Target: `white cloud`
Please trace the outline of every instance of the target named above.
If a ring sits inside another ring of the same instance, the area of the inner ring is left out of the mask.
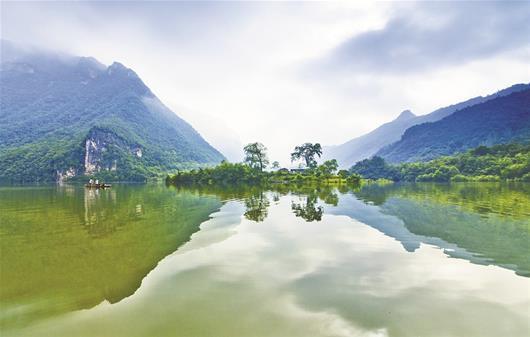
[[[269,148],[271,159],[288,165],[290,150],[299,143],[310,141],[328,144],[339,143],[359,135],[393,118],[402,110],[408,108],[419,114],[480,94],[487,94],[517,82],[528,82],[529,74],[527,61],[522,61],[529,51],[491,55],[482,60],[468,60],[466,66],[451,64],[398,74],[358,70],[326,74],[306,66],[329,54],[345,41],[365,32],[383,29],[396,13],[396,6],[391,3],[225,3],[129,2],[107,3],[2,3],[2,37],[20,42],[40,45],[81,55],[91,55],[108,64],[116,60],[135,70],[158,97],[168,106],[192,124],[215,146],[235,157],[235,147],[251,141],[261,141]],[[407,10],[414,10],[414,4],[399,7],[401,17],[407,18]],[[419,20],[416,14],[412,19]]]

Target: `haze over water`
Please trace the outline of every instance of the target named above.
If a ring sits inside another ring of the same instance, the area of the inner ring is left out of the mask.
[[[157,185],[119,185],[110,190],[95,191],[76,186],[0,187],[0,234],[1,244],[0,331],[2,336],[512,336],[527,336],[530,332],[530,184],[473,183],[459,184],[364,185],[357,189],[321,187],[263,190],[259,188],[217,189],[178,189]]]

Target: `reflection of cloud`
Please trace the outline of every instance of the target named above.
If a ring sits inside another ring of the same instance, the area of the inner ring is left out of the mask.
[[[290,295],[279,299],[278,304],[283,310],[284,314],[294,319],[307,322],[316,327],[313,333],[323,336],[354,337],[384,337],[388,336],[388,330],[383,328],[372,331],[368,331],[357,327],[353,325],[338,314],[325,310],[314,312],[307,310],[296,304],[296,299],[294,296]]]
[[[515,277],[511,272],[499,268],[474,265],[462,260],[447,258],[441,250],[424,245],[413,253],[405,252],[398,242],[368,226],[344,216],[324,215],[321,222],[307,222],[291,214],[291,196],[285,196],[276,204],[270,206],[268,216],[261,224],[243,218],[244,206],[235,201],[227,203],[213,219],[206,222],[183,248],[165,259],[143,280],[141,288],[132,296],[115,305],[105,305],[52,322],[55,335],[63,333],[80,336],[114,331],[123,336],[135,334],[152,335],[154,331],[186,331],[187,336],[204,336],[205,327],[219,335],[264,336],[381,337],[389,335],[454,336],[523,336],[527,329],[527,314],[521,309],[529,305],[528,279]],[[26,334],[38,336],[47,332],[42,326]],[[210,237],[210,229],[218,233]]]

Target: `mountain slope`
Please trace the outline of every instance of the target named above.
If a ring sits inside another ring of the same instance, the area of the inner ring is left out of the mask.
[[[361,159],[370,157],[383,147],[398,140],[402,133],[409,127],[415,124],[416,116],[408,110],[404,110],[397,118],[390,122],[384,124],[369,133],[351,140],[341,145],[335,146],[326,146],[323,150],[323,160],[332,159],[336,159],[341,167],[349,167]]]
[[[399,141],[404,132],[411,126],[429,122],[434,122],[452,114],[456,111],[466,107],[485,102],[492,99],[530,88],[530,84],[517,84],[508,88],[501,90],[494,94],[483,97],[481,96],[477,97],[452,105],[438,109],[426,115],[415,116],[407,110],[401,113],[399,117],[392,121],[384,124],[372,131],[362,136],[353,139],[341,145],[324,147],[324,155],[325,159],[337,159],[341,167],[349,168],[358,161],[371,157],[384,147],[393,143]]]
[[[176,115],[161,102],[132,70],[116,62],[107,68],[92,58],[66,56],[38,51],[22,51],[2,40],[2,59],[0,77],[0,175],[3,179],[32,181],[37,180],[60,180],[66,177],[86,174],[103,176],[107,178],[141,180],[165,171],[220,162],[224,157],[203,139],[189,124]]]
[[[438,121],[414,126],[406,130],[401,140],[380,150],[377,154],[390,162],[402,162],[423,161],[432,159],[442,155],[448,155],[464,151],[468,149],[482,145],[489,146],[502,143],[513,142],[530,143],[530,89],[521,91],[498,97],[460,110]]]

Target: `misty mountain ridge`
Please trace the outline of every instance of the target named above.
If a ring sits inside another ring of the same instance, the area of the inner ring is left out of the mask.
[[[462,102],[438,109],[428,114],[424,115],[416,116],[409,110],[402,111],[399,116],[393,120],[380,126],[372,131],[340,145],[328,146],[324,146],[323,159],[337,159],[341,168],[349,168],[358,161],[371,157],[383,148],[395,142],[399,141],[407,129],[415,125],[425,123],[438,121],[448,116],[461,109],[481,103],[485,102],[492,99],[530,88],[530,84],[516,84],[490,95],[484,96],[478,96]]]
[[[394,121],[403,121],[412,119],[418,116],[416,116],[416,115],[409,110],[403,110],[399,115]]]
[[[219,163],[224,157],[210,145],[185,121],[176,115],[157,98],[134,71],[116,61],[107,67],[91,57],[79,57],[34,50],[23,50],[9,42],[2,40],[0,124],[0,174],[4,179],[19,180],[59,180],[85,174],[100,174],[112,179],[141,180],[165,171]]]
[[[518,89],[527,88],[522,90],[511,90],[509,94],[499,95],[489,100],[458,110],[452,114],[438,121],[425,123],[413,126],[407,129],[400,140],[381,149],[376,154],[393,163],[403,162],[426,161],[441,156],[463,152],[469,149],[483,145],[488,146],[505,143],[530,143],[530,87],[526,86],[518,86]]]

